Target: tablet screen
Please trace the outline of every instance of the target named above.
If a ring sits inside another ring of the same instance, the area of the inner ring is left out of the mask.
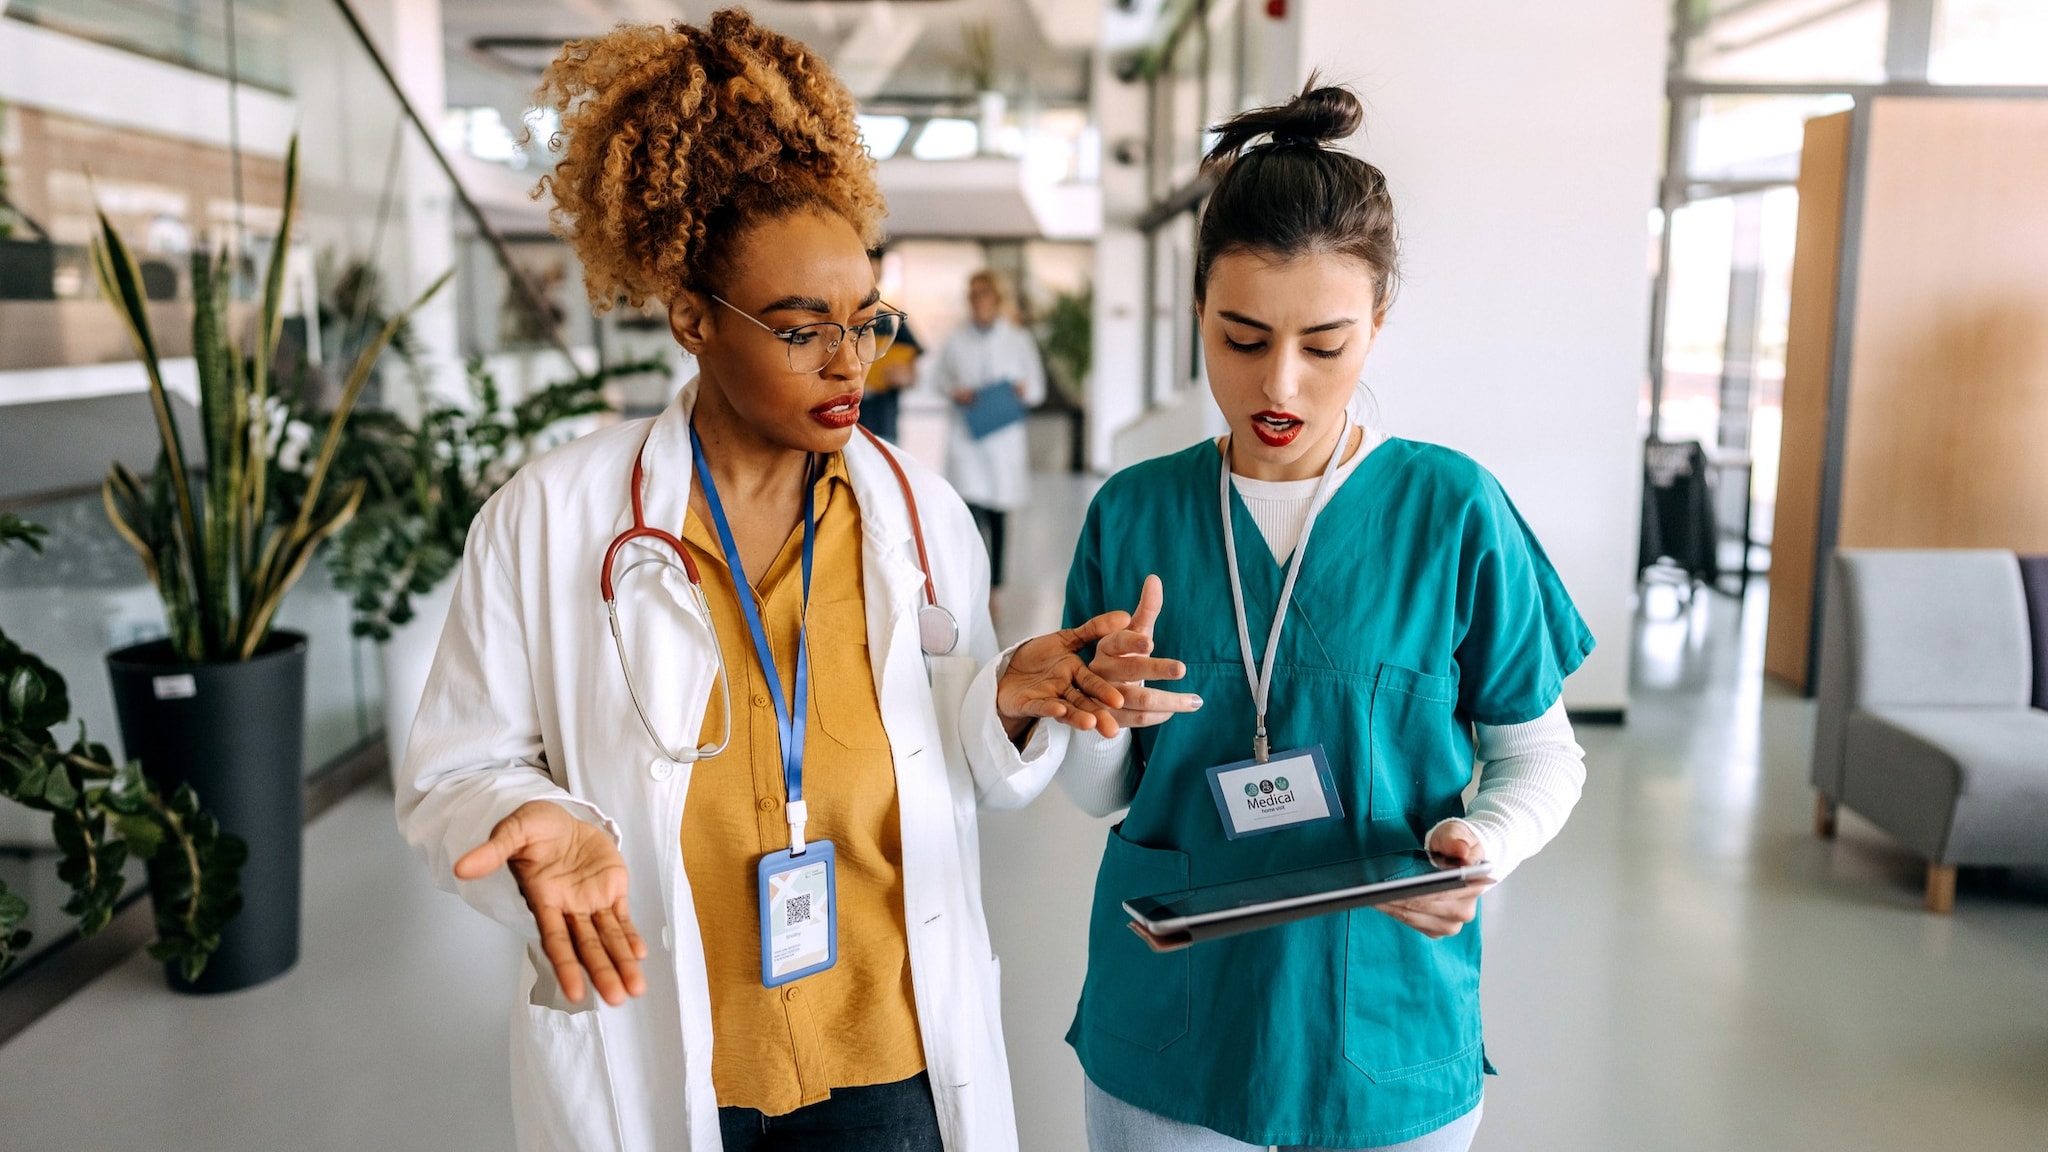
[[[1162,894],[1128,901],[1128,909],[1155,923],[1203,917],[1244,908],[1338,893],[1406,877],[1428,875],[1441,870],[1425,852],[1399,852],[1205,887],[1179,893]]]

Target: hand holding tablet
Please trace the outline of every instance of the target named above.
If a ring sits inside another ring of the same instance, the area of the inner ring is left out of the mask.
[[[1409,852],[1378,856],[1181,891],[1136,898],[1123,902],[1133,930],[1156,951],[1173,951],[1201,941],[1368,906],[1385,905],[1396,918],[1434,937],[1450,933],[1430,930],[1441,917],[1428,912],[1428,898],[1439,893],[1463,897],[1468,890],[1492,884],[1490,864],[1440,866],[1426,854]]]

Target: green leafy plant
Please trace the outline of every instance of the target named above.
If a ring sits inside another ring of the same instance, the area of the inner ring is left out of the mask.
[[[229,331],[229,258],[202,249],[193,254],[193,338],[205,447],[203,476],[196,479],[175,424],[137,265],[126,244],[102,211],[92,259],[101,289],[123,318],[149,378],[149,394],[160,440],[159,464],[147,480],[116,463],[102,488],[109,520],[139,555],[165,606],[172,646],[181,658],[192,663],[250,659],[267,639],[284,597],[308,567],[318,547],[353,517],[365,491],[360,481],[328,486],[328,475],[346,423],[377,358],[408,317],[453,276],[447,272],[363,346],[350,372],[294,514],[285,516],[275,505],[274,461],[284,446],[284,408],[273,401],[270,373],[281,331],[285,265],[296,209],[299,146],[294,138],[286,156],[284,209],[270,259],[253,341],[246,352]]]
[[[14,215],[9,197],[9,176],[4,152],[0,152],[0,240],[12,239],[15,230]],[[0,100],[0,130],[4,130],[4,123],[7,116],[7,104]],[[5,932],[5,908],[0,906],[0,934]],[[4,946],[4,940],[0,940],[0,946]]]
[[[51,815],[54,838],[61,854],[57,872],[73,892],[64,909],[85,937],[106,927],[125,888],[123,869],[130,857],[148,862],[157,933],[150,956],[177,966],[186,981],[196,981],[219,946],[222,928],[240,911],[239,876],[248,852],[240,838],[224,833],[187,785],[166,798],[135,761],[117,762],[106,747],[90,741],[80,720],[75,741],[65,747],[52,732],[71,718],[66,682],[53,668],[0,633],[0,795]],[[28,913],[27,903],[0,884],[0,974],[12,967],[32,939],[19,925]],[[22,544],[40,552],[41,527],[0,513],[0,543]]]
[[[997,84],[997,75],[1000,61],[993,24],[986,20],[967,23],[961,27],[961,50],[955,62],[955,74],[975,92],[995,91]]]
[[[338,363],[353,363],[393,319],[385,300],[383,274],[376,265],[362,258],[344,261],[321,277],[323,290],[319,309],[320,327],[327,356]],[[388,341],[388,349],[408,372],[419,370],[423,350],[408,317],[398,317]]]
[[[1093,330],[1093,290],[1091,285],[1078,293],[1061,293],[1056,296],[1042,324],[1042,339],[1047,359],[1068,396],[1077,402],[1081,400],[1086,380],[1092,368]]]
[[[469,364],[470,405],[431,404],[415,427],[386,412],[363,413],[349,432],[350,445],[339,459],[338,472],[368,491],[357,516],[337,535],[329,562],[336,585],[353,596],[355,634],[383,641],[413,617],[412,597],[427,594],[451,574],[460,558],[469,527],[487,501],[564,421],[610,410],[603,389],[613,379],[667,371],[666,361],[657,358],[620,363],[546,387],[509,405],[496,381],[477,359]]]

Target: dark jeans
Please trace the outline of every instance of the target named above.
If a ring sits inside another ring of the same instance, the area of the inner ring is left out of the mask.
[[[1007,512],[969,502],[967,506],[982,537],[990,557],[990,588],[1000,588],[1003,584],[1006,526]]]
[[[899,388],[886,391],[865,393],[861,402],[860,424],[876,435],[893,443],[898,440],[899,417],[902,393]]]
[[[724,1152],[942,1152],[942,1143],[927,1073],[919,1073],[916,1077],[890,1084],[836,1089],[828,1099],[781,1116],[768,1117],[751,1108],[723,1107],[718,1111]]]

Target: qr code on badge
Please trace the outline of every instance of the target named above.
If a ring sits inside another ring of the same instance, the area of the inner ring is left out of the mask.
[[[785,904],[786,913],[786,926],[794,926],[810,920],[812,895],[807,893],[789,897]]]

